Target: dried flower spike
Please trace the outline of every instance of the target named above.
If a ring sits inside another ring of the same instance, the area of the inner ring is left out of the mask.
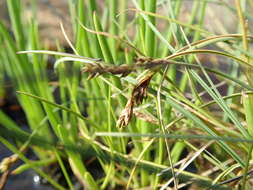
[[[133,114],[134,100],[132,96],[128,101],[125,107],[122,111],[117,122],[117,126],[120,128],[121,128],[128,125],[132,117]]]
[[[103,74],[108,73],[115,75],[120,75],[124,77],[126,76],[133,71],[134,71],[134,66],[132,65],[128,65],[124,64],[117,66],[109,65],[105,65],[97,63],[95,64],[85,66],[82,70],[82,72],[86,72],[90,74],[89,77],[89,79]]]
[[[121,128],[128,125],[131,119],[133,114],[133,110],[135,103],[138,105],[142,103],[143,99],[147,96],[147,88],[149,84],[152,77],[153,77],[154,73],[149,73],[149,74],[144,76],[134,88],[132,92],[131,97],[128,101],[124,109],[123,109],[117,122],[117,126],[120,128]]]
[[[134,98],[137,105],[140,105],[143,101],[144,97],[145,99],[147,95],[147,89],[151,79],[152,79],[152,78],[154,74],[155,73],[151,73],[149,74],[144,76],[138,83],[135,87],[132,93],[132,97]]]

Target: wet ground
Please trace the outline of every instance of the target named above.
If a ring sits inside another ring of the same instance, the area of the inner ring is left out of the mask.
[[[35,190],[53,190],[53,188],[48,185],[31,169],[28,170],[18,175],[10,175],[7,180],[7,182],[4,187],[4,190],[16,190],[20,189]],[[1,160],[12,155],[14,154],[8,150],[3,144],[0,144],[0,160]],[[21,165],[23,162],[19,160],[14,166],[14,168],[15,168]],[[32,157],[35,157],[30,154],[29,155],[30,159]]]

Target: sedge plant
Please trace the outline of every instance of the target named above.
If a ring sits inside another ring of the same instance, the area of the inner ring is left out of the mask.
[[[69,0],[69,14],[72,23],[73,41],[66,35],[64,23],[59,26],[72,52],[65,52],[60,43],[55,51],[49,50],[41,43],[39,35],[39,24],[36,18],[36,1],[33,5],[33,17],[25,21],[23,17],[25,4],[19,0],[8,0],[7,2],[13,36],[4,24],[0,21],[0,39],[1,43],[0,58],[1,80],[8,76],[12,82],[16,97],[24,112],[29,131],[24,130],[0,109],[0,141],[13,152],[12,156],[6,158],[1,162],[2,182],[3,187],[9,175],[17,175],[28,169],[32,169],[45,179],[56,189],[75,189],[73,175],[85,189],[166,189],[170,187],[174,189],[186,188],[203,189],[249,189],[252,182],[249,177],[252,173],[253,125],[252,114],[253,110],[252,54],[250,50],[253,39],[250,26],[253,16],[246,8],[253,9],[252,2],[235,0],[234,4],[212,0],[192,0],[192,7],[188,7],[189,18],[182,20],[182,12],[188,4],[182,0],[173,1],[141,0],[125,1],[107,0],[102,2],[93,0]],[[218,6],[236,16],[234,22],[238,24],[237,31],[230,33],[219,18],[214,18],[215,26],[221,26],[219,34],[207,29],[209,22],[205,22],[209,12],[215,14],[213,6]],[[44,171],[46,167],[50,168],[53,163],[57,164],[64,176],[65,186]],[[53,84],[48,75],[49,57],[54,57],[55,61],[53,68],[57,78]],[[34,161],[27,158],[26,151],[32,149],[38,158]],[[102,175],[95,175],[88,163],[94,163]],[[23,160],[23,164],[14,170],[10,167],[19,159]],[[0,85],[0,99],[4,94],[4,81]],[[70,173],[67,169],[65,163],[72,169]],[[227,70],[221,69],[224,64]]]

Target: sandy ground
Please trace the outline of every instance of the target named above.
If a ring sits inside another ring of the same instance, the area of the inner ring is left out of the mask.
[[[60,29],[59,23],[62,22],[68,35],[70,39],[73,39],[72,29],[71,27],[69,13],[68,4],[68,0],[37,0],[38,4],[38,9],[37,14],[39,26],[40,35],[43,43],[54,49],[56,41],[57,40],[62,44],[67,46],[66,41],[64,38]],[[207,9],[205,20],[205,26],[208,30],[213,32],[217,34],[228,33],[226,32],[232,33],[236,32],[237,28],[236,19],[236,15],[229,10],[224,8],[217,4],[209,3]],[[180,20],[185,21],[189,20],[193,0],[184,0],[184,6],[181,10],[180,15]],[[8,20],[8,14],[6,6],[6,0],[0,0],[0,18],[6,25],[10,25]],[[25,19],[29,20],[28,18],[32,16],[31,7],[31,0],[22,0],[26,2],[25,4]],[[168,10],[161,6],[157,11],[159,14],[168,15]],[[99,0],[100,7],[102,7],[106,0]],[[228,2],[232,5],[234,1],[232,0],[222,0]]]

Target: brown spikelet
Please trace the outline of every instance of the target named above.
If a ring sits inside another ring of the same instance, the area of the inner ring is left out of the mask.
[[[125,107],[122,111],[117,122],[117,126],[120,128],[124,127],[128,125],[131,119],[133,114],[133,110],[135,103],[138,105],[142,103],[143,99],[147,96],[147,89],[151,79],[153,77],[154,73],[149,73],[149,74],[140,79],[138,83],[134,88],[132,92],[131,97],[128,101]]]
[[[115,75],[120,75],[124,77],[133,72],[135,72],[140,69],[148,70],[149,71],[154,73],[161,69],[163,67],[169,64],[173,63],[170,61],[158,59],[144,58],[136,58],[136,63],[132,64],[127,64],[117,65],[105,63],[103,61],[99,60],[90,64],[88,64],[84,67],[82,68],[82,72],[90,73],[89,74],[89,79],[99,76],[103,74],[107,73]],[[149,82],[145,79],[150,77],[150,75],[143,77],[143,83],[147,82]],[[139,85],[141,85],[141,80]]]
[[[120,75],[124,77],[125,76],[126,76],[134,70],[134,68],[133,66],[124,64],[116,66],[109,65],[105,65],[97,63],[94,64],[85,66],[82,70],[82,72],[86,72],[89,73],[89,78],[87,79],[93,79],[91,78],[96,77],[103,74],[108,73],[115,75]]]
[[[134,100],[132,96],[128,101],[125,107],[122,111],[117,122],[117,126],[120,128],[121,128],[128,125],[132,117],[133,114]]]
[[[147,75],[146,75],[142,78],[140,80],[136,86],[135,87],[132,93],[132,97],[134,98],[137,105],[140,105],[143,101],[144,97],[145,99],[147,95],[147,89],[151,79],[152,79],[152,78],[154,74],[155,73],[151,73]]]

